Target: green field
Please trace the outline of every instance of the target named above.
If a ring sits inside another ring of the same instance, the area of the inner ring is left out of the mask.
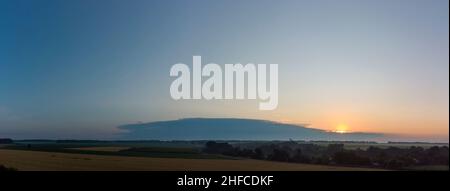
[[[3,149],[18,150],[37,151],[56,152],[61,153],[84,154],[98,155],[121,156],[150,157],[171,158],[217,159],[224,158],[230,159],[230,157],[219,155],[205,154],[200,151],[200,147],[197,145],[191,145],[190,147],[186,145],[174,144],[169,143],[163,146],[159,143],[143,142],[104,142],[92,143],[88,142],[82,143],[66,143],[44,142],[17,142],[19,143],[3,146]],[[124,148],[114,151],[110,150],[104,148]]]

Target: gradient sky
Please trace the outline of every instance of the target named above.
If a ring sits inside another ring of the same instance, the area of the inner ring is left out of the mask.
[[[396,134],[416,140],[449,141],[449,2],[445,0],[297,0],[287,1],[245,0],[241,1],[175,0],[74,0],[70,1],[50,0],[1,0],[0,5],[0,137],[27,138],[81,138],[109,139],[117,132],[116,127],[123,124],[190,117],[231,117],[254,118],[309,125],[315,128],[334,130],[341,124],[345,124],[349,131],[378,132]],[[258,101],[195,101],[189,100],[175,101],[170,98],[169,86],[173,79],[169,77],[170,66],[180,62],[191,65],[193,55],[201,55],[205,64],[211,62],[221,64],[238,63],[279,64],[279,106],[274,111],[258,111]]]

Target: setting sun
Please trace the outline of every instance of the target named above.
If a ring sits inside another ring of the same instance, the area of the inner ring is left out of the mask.
[[[348,131],[348,126],[345,124],[339,124],[336,128],[335,132],[338,133],[347,133]]]

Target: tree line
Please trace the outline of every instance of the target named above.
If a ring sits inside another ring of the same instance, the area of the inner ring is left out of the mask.
[[[308,143],[304,143],[300,144],[294,141],[273,143],[258,146],[254,148],[247,148],[236,145],[232,145],[226,142],[220,142],[210,141],[205,144],[203,152],[213,154],[219,154],[236,157],[240,157],[264,160],[298,163],[353,166],[370,167],[392,169],[404,169],[408,167],[432,165],[449,165],[449,148],[446,146],[434,146],[426,149],[422,147],[412,146],[408,148],[401,148],[393,147],[383,148],[371,146],[366,149],[345,149],[343,144],[329,144],[326,146]]]

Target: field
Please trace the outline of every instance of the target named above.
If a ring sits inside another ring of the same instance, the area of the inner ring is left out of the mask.
[[[0,149],[0,164],[20,170],[33,171],[56,171],[60,170],[79,171],[87,170],[102,171],[116,170],[119,171],[129,170],[134,171],[214,171],[218,170],[229,171],[235,170],[250,171],[272,171],[276,170],[283,171],[346,171],[375,170],[368,168],[361,168],[341,167],[303,164],[299,164],[241,159],[237,160],[223,159],[201,159],[169,158],[140,157],[122,156],[82,154],[51,152],[18,150]]]
[[[130,149],[130,147],[116,147],[110,146],[112,147],[88,147],[72,148],[68,148],[71,149],[85,151],[92,151],[109,152],[117,152],[125,150]]]
[[[0,165],[21,170],[102,170],[128,170],[132,171],[139,170],[163,171],[190,170],[194,171],[201,170],[207,171],[230,170],[253,171],[269,170],[286,171],[334,171],[357,170],[379,170],[380,168],[389,169],[382,166],[359,165],[338,163],[316,163],[297,161],[296,163],[276,162],[286,160],[270,160],[253,157],[243,156],[242,152],[234,155],[210,152],[205,151],[206,141],[90,141],[64,140],[60,141],[44,140],[28,141],[15,141],[9,144],[0,144]],[[343,143],[346,151],[356,151],[360,149],[364,150],[370,147],[387,148],[392,147],[408,149],[413,146],[419,146],[425,148],[429,148],[433,146],[448,146],[448,144],[408,143],[376,143],[354,142],[297,142],[299,143],[272,141],[229,141],[233,146],[254,149],[258,147],[268,149],[264,145],[280,144],[280,148],[287,145],[300,146],[304,144],[314,144],[319,147],[304,147],[304,156],[315,156],[313,152],[326,153],[329,144]],[[410,166],[401,170],[448,170],[448,165],[434,165]],[[291,148],[291,152],[296,150]],[[311,151],[313,154],[307,155]]]

